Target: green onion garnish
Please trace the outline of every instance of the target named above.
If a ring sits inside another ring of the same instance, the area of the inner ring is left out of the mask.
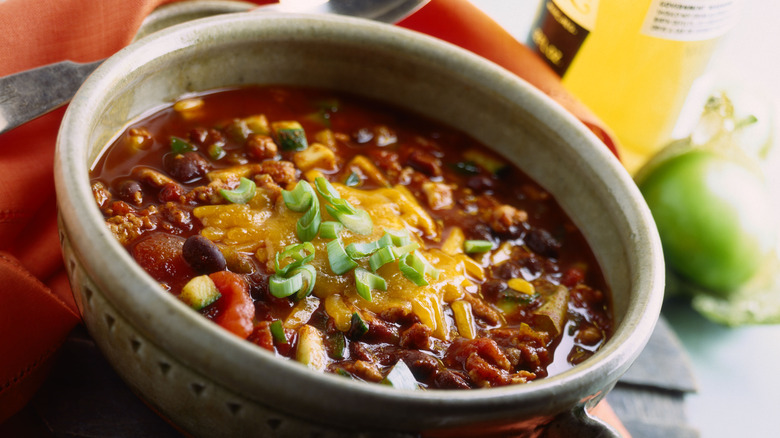
[[[278,274],[272,275],[269,279],[269,292],[274,296],[278,298],[284,298],[296,294],[296,299],[302,299],[309,295],[313,289],[316,279],[316,271],[312,265],[304,265],[298,267],[290,272],[287,276],[282,276]]]
[[[393,244],[397,246],[402,246],[411,243],[411,239],[408,230],[404,229],[398,230],[385,230],[386,235],[389,235],[391,239]]]
[[[284,277],[293,270],[298,268],[308,263],[314,258],[315,252],[315,248],[311,242],[306,242],[299,244],[289,245],[275,255],[275,267],[277,275]],[[293,260],[283,268],[281,266],[281,262],[290,257]]]
[[[326,221],[321,223],[319,233],[322,238],[329,239],[333,239],[337,238],[339,234],[344,227],[340,222],[332,221]]]
[[[296,185],[292,191],[282,190],[282,196],[288,209],[298,212],[307,211],[297,222],[297,234],[300,240],[305,242],[313,239],[318,233],[321,221],[321,216],[318,198],[315,191],[307,181],[300,180]]]
[[[466,240],[463,246],[464,252],[469,253],[481,253],[489,251],[493,248],[493,243],[489,241],[485,240]]]
[[[381,247],[375,252],[371,255],[369,259],[369,263],[371,270],[375,272],[384,265],[391,262],[396,260],[396,258],[392,247]]]
[[[270,329],[272,336],[277,343],[283,344],[287,344],[288,342],[287,336],[284,330],[281,320],[274,320],[270,325]]]
[[[321,214],[319,206],[319,202],[316,197],[315,197],[310,208],[297,222],[296,226],[298,236],[300,240],[306,242],[310,241],[317,236],[321,222]]]
[[[290,275],[302,275],[303,284],[301,288],[297,291],[296,299],[300,300],[310,295],[313,289],[316,279],[317,273],[314,267],[310,265],[303,265],[290,272]]]
[[[296,299],[302,299],[309,295],[313,289],[316,279],[316,270],[312,266],[307,264],[314,258],[315,252],[315,248],[311,242],[305,242],[300,244],[290,245],[283,250],[277,253],[275,257],[275,263],[276,273],[269,278],[269,291],[274,297],[282,298],[297,294]],[[293,260],[282,268],[281,262],[287,259]]]
[[[328,254],[328,257],[331,269],[336,275],[341,275],[358,266],[358,264],[351,258],[347,254],[340,239],[333,239],[326,246]]]
[[[269,278],[269,292],[274,296],[278,298],[284,298],[297,293],[303,288],[303,273],[299,273],[291,276],[289,278],[283,277],[277,274],[273,275]]]
[[[414,251],[399,259],[399,268],[403,275],[418,286],[423,286],[429,284],[425,277],[427,275],[437,280],[440,272],[430,264],[426,258],[417,251]]]
[[[232,190],[221,189],[219,192],[223,198],[232,203],[237,204],[245,204],[254,197],[256,190],[256,184],[252,180],[242,177],[240,180],[238,187]]]
[[[340,193],[323,177],[316,177],[315,180],[315,186],[318,192],[329,202],[334,204],[334,199],[341,199]]]
[[[197,150],[192,144],[185,140],[181,138],[177,137],[170,137],[170,147],[172,152],[177,154],[181,154],[192,151]]]
[[[354,272],[357,291],[358,295],[367,301],[372,301],[371,290],[375,289],[383,291],[387,291],[387,285],[385,279],[366,270],[358,267]]]
[[[311,186],[307,181],[300,180],[292,190],[282,190],[282,196],[286,206],[289,209],[296,212],[303,212],[310,208],[315,198],[316,200],[316,194]]]
[[[419,249],[419,243],[413,242],[399,247],[397,246],[391,248],[396,259],[398,259],[418,249]]]
[[[373,225],[371,218],[365,210],[355,210],[351,213],[345,213],[335,209],[328,205],[327,204],[326,210],[349,230],[362,235],[368,235],[372,233]]]
[[[329,203],[326,207],[327,212],[344,225],[348,229],[358,234],[365,235],[371,234],[373,229],[373,225],[370,215],[364,210],[355,208],[342,198],[336,189],[323,177],[317,177],[315,180],[315,187],[322,197]]]
[[[365,257],[370,255],[380,248],[380,242],[378,239],[377,241],[362,243],[355,243],[349,244],[346,248],[347,253],[352,259],[356,259]]]

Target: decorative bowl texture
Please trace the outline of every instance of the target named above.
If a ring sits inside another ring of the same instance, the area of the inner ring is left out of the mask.
[[[609,431],[586,416],[585,409],[601,399],[638,356],[652,332],[660,311],[664,282],[661,247],[650,213],[628,174],[603,145],[572,116],[540,92],[512,74],[471,53],[426,36],[389,25],[341,17],[239,13],[203,19],[162,30],[131,45],[106,61],[85,83],[72,102],[64,118],[57,145],[56,178],[63,252],[74,293],[88,330],[115,369],[146,402],[186,433],[198,436],[478,436],[515,434],[539,437],[550,422],[559,435],[598,436]],[[107,144],[129,122],[185,93],[241,84],[291,84],[332,88],[380,99],[465,129],[470,135],[502,153],[550,191],[585,234],[612,290],[617,332],[597,354],[565,373],[523,385],[491,389],[460,391],[407,391],[316,373],[295,362],[274,358],[270,353],[227,332],[187,307],[146,275],[108,231],[90,189],[88,170]]]

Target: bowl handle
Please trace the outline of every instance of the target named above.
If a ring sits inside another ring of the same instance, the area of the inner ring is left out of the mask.
[[[555,417],[545,430],[543,438],[568,438],[572,437],[585,438],[623,438],[619,432],[607,423],[598,418],[591,416],[586,410],[584,405],[580,405],[570,410]]]

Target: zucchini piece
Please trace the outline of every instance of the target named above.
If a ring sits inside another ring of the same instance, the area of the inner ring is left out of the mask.
[[[351,325],[348,334],[349,338],[354,339],[358,339],[368,332],[369,328],[367,324],[358,312],[353,312],[351,320]]]
[[[211,304],[221,297],[221,295],[214,282],[208,275],[203,275],[192,278],[183,288],[178,298],[194,309],[199,310]]]
[[[413,390],[418,390],[419,386],[417,381],[409,368],[403,360],[399,360],[392,368],[386,377],[380,382],[398,389]]]
[[[315,370],[321,371],[325,369],[328,361],[322,333],[317,329],[311,325],[305,324],[299,329],[298,336],[298,344],[296,352],[296,360]]]
[[[306,137],[305,132],[299,122],[295,121],[280,121],[270,124],[276,141],[282,150],[291,151],[301,151],[308,148],[308,143]]]
[[[488,155],[481,151],[474,149],[470,149],[464,152],[463,156],[466,160],[471,162],[491,173],[494,174],[498,173],[506,167],[506,163],[489,155]]]

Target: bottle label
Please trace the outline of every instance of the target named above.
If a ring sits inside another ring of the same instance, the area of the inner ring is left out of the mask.
[[[556,73],[562,76],[566,71],[586,38],[595,26],[599,0],[545,0],[540,14],[532,29],[529,44],[543,57]]]
[[[738,10],[738,0],[652,0],[642,27],[641,33],[648,36],[675,41],[698,41],[712,39],[723,35],[735,24]]]

